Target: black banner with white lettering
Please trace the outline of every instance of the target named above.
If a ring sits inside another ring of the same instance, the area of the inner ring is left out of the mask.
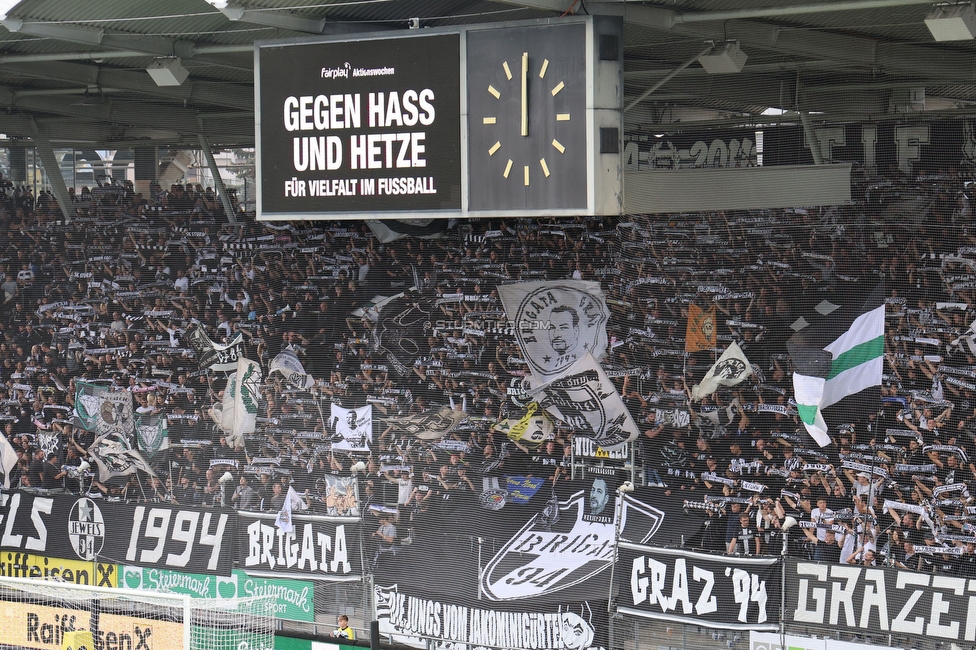
[[[698,513],[684,514],[681,499],[664,496],[660,490],[642,489],[621,497],[616,490],[620,480],[612,475],[595,474],[584,481],[560,482],[556,490],[544,486],[523,503],[502,501],[499,509],[480,508],[474,494],[455,493],[448,499],[441,498],[406,522],[403,517],[394,525],[400,540],[411,526],[414,532],[411,543],[397,548],[395,554],[367,552],[367,558],[376,557],[377,583],[415,585],[420,594],[461,604],[474,593],[489,601],[522,602],[529,606],[586,600],[609,593],[610,573],[616,537],[639,543],[679,544],[682,535],[689,537],[699,529],[703,516]],[[429,566],[432,575],[450,575],[450,580],[431,580],[414,574],[417,566]]]
[[[227,576],[231,574],[234,554],[233,538],[237,524],[237,513],[230,510],[210,510],[163,504],[146,504],[136,505],[68,495],[43,496],[24,492],[0,494],[0,549],[80,559],[86,561],[125,564]]]
[[[621,543],[619,547],[618,562],[614,576],[615,588],[619,590],[617,611],[622,614],[646,618],[688,623],[705,627],[724,629],[778,630],[781,595],[781,576],[778,557],[731,557]]]
[[[260,48],[256,86],[259,90],[258,123],[260,188],[258,218],[300,214],[311,216],[350,212],[461,209],[460,125],[460,38],[457,33],[341,42],[268,43]]]
[[[788,560],[786,567],[784,621],[810,627],[820,627],[835,632],[862,633],[866,628],[880,634],[926,636],[933,642],[940,640],[971,645],[976,639],[976,584],[964,575],[958,574],[949,575],[922,573],[886,568],[823,564]]]
[[[814,132],[825,160],[829,162],[853,162],[879,171],[897,169],[906,172],[919,172],[938,173],[947,163],[972,168],[976,163],[976,138],[971,120],[940,120],[939,121],[904,124],[889,122],[877,124],[815,126]],[[813,158],[803,130],[800,126],[784,126],[764,129],[763,165],[813,164]]]
[[[275,524],[276,515],[268,513],[240,512],[239,516],[238,545],[238,566],[252,576],[285,577],[334,581],[353,581],[362,579],[363,566],[359,527],[361,521],[356,517],[328,517],[309,515],[293,515],[294,531],[285,534]]]
[[[744,167],[757,166],[756,134],[755,129],[717,129],[706,131],[696,131],[664,135],[638,131],[625,133],[624,161],[628,170]]]

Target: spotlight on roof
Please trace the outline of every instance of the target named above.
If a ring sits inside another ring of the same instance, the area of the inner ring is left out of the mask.
[[[189,72],[181,65],[179,57],[171,59],[157,59],[146,69],[157,86],[163,87],[172,86],[180,86],[187,79]]]
[[[708,74],[728,74],[741,72],[748,57],[740,48],[737,41],[729,41],[715,46],[711,53],[700,56],[698,61]]]
[[[972,40],[976,35],[976,13],[970,3],[955,5],[939,5],[933,8],[925,19],[925,23],[936,41],[949,41]]]

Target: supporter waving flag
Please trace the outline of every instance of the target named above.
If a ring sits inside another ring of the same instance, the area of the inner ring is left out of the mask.
[[[604,358],[608,342],[606,327],[609,315],[605,297],[599,282],[572,280],[525,282],[499,285],[497,290],[508,318],[514,324],[516,338],[533,375],[546,380],[555,378],[589,354],[598,362]]]
[[[108,433],[98,437],[88,449],[88,454],[98,469],[98,480],[104,483],[113,479],[128,476],[141,470],[153,476],[157,476],[155,472],[138,451],[132,448],[127,438],[118,434]]]
[[[201,369],[209,368],[213,370],[230,371],[236,369],[238,359],[242,354],[243,334],[239,332],[226,344],[215,344],[200,325],[191,330],[187,336],[187,341],[197,354],[197,361]]]
[[[18,460],[16,452],[6,436],[0,434],[0,465],[3,471],[3,489],[11,489],[10,481],[11,473],[17,464]]]
[[[261,367],[255,362],[242,357],[237,360],[237,370],[229,376],[224,391],[221,405],[213,405],[210,410],[210,416],[225,434],[228,445],[238,449],[244,449],[244,435],[255,431],[260,386],[262,375]]]
[[[884,344],[885,310],[883,285],[878,285],[863,306],[844,309],[825,300],[817,306],[816,312],[823,317],[811,323],[803,318],[793,325],[797,331],[788,344],[794,367],[793,381],[798,413],[808,433],[822,446],[829,444],[828,425],[823,410],[849,397],[856,396],[882,384]],[[879,396],[875,394],[874,409],[880,404]]]
[[[552,438],[555,428],[554,423],[540,407],[538,402],[530,402],[526,407],[525,412],[520,417],[506,418],[492,425],[492,430],[503,433],[510,439],[530,447],[537,447],[545,441]]]
[[[305,370],[295,351],[289,346],[281,351],[271,362],[269,369],[269,374],[273,373],[277,371],[290,383],[297,388],[308,389],[314,384],[314,378],[310,375],[306,374]]]
[[[234,405],[233,427],[227,434],[227,444],[235,448],[244,449],[244,435],[255,431],[262,376],[261,367],[255,362],[240,356],[237,365],[237,392],[233,395]]]
[[[212,405],[208,412],[213,421],[217,424],[220,429],[226,433],[233,431],[235,412],[235,399],[238,389],[238,373],[235,371],[228,376],[221,403]]]
[[[714,349],[717,343],[716,312],[717,307],[713,304],[709,309],[703,310],[692,302],[688,306],[688,320],[686,328],[685,347],[685,352],[699,352]]]
[[[726,350],[708,372],[700,384],[694,386],[692,392],[692,400],[697,401],[715,392],[718,388],[723,386],[727,387],[737,385],[753,374],[752,366],[736,342],[732,341]]]
[[[169,432],[167,416],[162,413],[147,413],[145,414],[137,414],[135,420],[135,430],[138,447],[152,457],[164,450],[169,448]]]
[[[279,530],[286,534],[294,532],[295,528],[292,514],[294,510],[305,510],[305,503],[293,487],[289,486],[282,508],[278,513],[276,519],[275,524]]]
[[[639,437],[640,432],[614,385],[592,355],[587,354],[556,378],[530,389],[529,394],[537,399],[541,407],[557,420],[573,428],[576,434],[593,438],[597,445],[610,451]]]
[[[368,404],[362,407],[354,409],[344,408],[334,402],[331,406],[332,427],[341,439],[333,443],[332,449],[348,451],[369,451],[369,446],[372,441],[372,406]]]
[[[131,392],[122,390],[112,391],[108,386],[77,380],[75,406],[77,415],[75,422],[83,428],[99,435],[112,434],[128,438],[132,435],[135,426]]]

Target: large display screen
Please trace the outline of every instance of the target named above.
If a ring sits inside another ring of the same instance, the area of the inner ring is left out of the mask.
[[[261,219],[297,218],[314,213],[344,213],[461,210],[460,34],[449,34],[356,41],[277,44],[258,48],[259,82],[256,86],[257,100]]]

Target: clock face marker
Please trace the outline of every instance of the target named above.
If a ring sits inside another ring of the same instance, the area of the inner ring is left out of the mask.
[[[513,164],[513,162],[510,158],[507,162],[507,164],[503,173],[503,177],[507,179],[509,177]]]
[[[554,139],[553,139],[551,144],[558,152],[562,154],[565,152],[565,148],[558,140]]]
[[[556,96],[564,87],[565,86],[564,82],[561,81],[552,89],[551,94],[552,96]]]
[[[510,67],[507,61],[504,61],[502,65],[505,73],[508,80],[511,80],[513,77]]]
[[[500,92],[492,86],[490,84],[488,87],[488,92],[497,99],[501,98],[500,97]]]
[[[496,124],[496,118],[494,117],[484,117],[483,120],[483,124],[488,125],[492,124]]]
[[[540,79],[544,78],[549,64],[549,60],[548,59],[544,59],[542,66],[539,73],[539,77]]]
[[[568,113],[557,113],[556,116],[556,120],[559,121],[570,121],[570,114]]]
[[[496,141],[496,143],[488,150],[489,156],[491,156],[495,154],[498,150],[501,146],[501,145],[500,141]]]
[[[521,62],[521,116],[520,135],[524,137],[528,135],[528,76],[529,58],[527,52],[523,52]]]
[[[524,185],[528,187],[530,183],[529,178],[529,166],[527,165],[525,166],[524,167]]]
[[[547,179],[550,175],[550,172],[546,162],[545,158],[541,158],[543,159],[540,159],[540,164],[542,168],[544,174]]]

